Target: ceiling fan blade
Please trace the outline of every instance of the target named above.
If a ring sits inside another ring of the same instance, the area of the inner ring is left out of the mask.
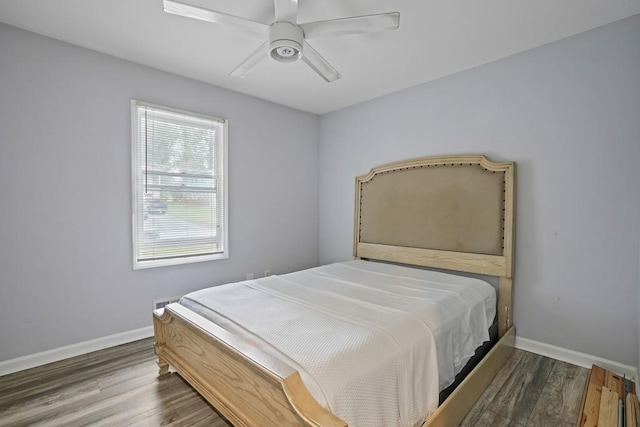
[[[268,56],[268,42],[264,42],[247,58],[230,73],[231,76],[241,78],[245,77],[247,73],[257,65],[257,64]]]
[[[268,30],[269,25],[228,14],[198,7],[173,0],[163,0],[163,6],[165,12],[177,15],[196,19],[208,22],[227,25],[237,27],[260,34],[266,34]]]
[[[399,26],[400,13],[396,12],[379,14],[346,18],[305,23],[299,25],[304,31],[305,38],[327,37],[380,31],[387,30],[396,30]]]
[[[341,75],[308,43],[304,40],[303,45],[302,60],[308,65],[326,81],[329,83],[341,78]]]
[[[278,22],[286,21],[287,22],[296,23],[297,19],[298,0],[274,0],[275,6],[275,21]]]

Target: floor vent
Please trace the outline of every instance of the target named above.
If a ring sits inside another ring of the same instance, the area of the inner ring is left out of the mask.
[[[162,308],[163,308],[167,305],[173,303],[178,302],[181,297],[179,296],[174,296],[176,297],[171,297],[162,299],[154,300],[153,303],[153,309],[156,310]]]

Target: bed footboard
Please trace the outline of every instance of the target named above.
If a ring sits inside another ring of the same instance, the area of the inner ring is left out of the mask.
[[[213,323],[177,304],[171,304],[162,309],[154,311],[155,348],[161,375],[167,373],[169,364],[208,401],[236,426],[305,426],[346,427],[346,423],[318,404],[305,387],[297,371],[288,365],[245,342]]]
[[[318,404],[305,387],[297,370],[270,355],[243,341],[213,323],[177,304],[171,304],[163,309],[154,311],[155,348],[161,375],[166,374],[170,365],[221,413],[236,426],[292,426],[347,427],[346,423]],[[458,387],[427,420],[425,427],[453,427],[459,424],[510,355],[514,347],[514,329],[510,328],[495,346]]]

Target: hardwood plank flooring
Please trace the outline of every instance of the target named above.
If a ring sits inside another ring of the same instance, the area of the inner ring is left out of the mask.
[[[39,426],[196,426],[227,427],[232,426],[223,418],[183,380],[175,372],[159,379],[153,351],[153,339],[145,339],[2,377],[0,377],[0,427]],[[480,426],[569,426],[575,423],[588,370],[516,349],[513,354],[462,423],[463,427]]]
[[[575,426],[581,401],[582,394],[588,375],[588,369],[516,349],[511,357],[491,383],[463,421],[462,426],[522,426],[526,427],[541,426]]]

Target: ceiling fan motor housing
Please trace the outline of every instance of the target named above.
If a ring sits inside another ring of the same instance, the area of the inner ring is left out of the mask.
[[[302,48],[304,37],[303,30],[298,26],[289,22],[275,22],[270,26],[268,34],[269,38],[269,50],[272,58],[280,62],[293,62],[299,60],[302,54]]]

